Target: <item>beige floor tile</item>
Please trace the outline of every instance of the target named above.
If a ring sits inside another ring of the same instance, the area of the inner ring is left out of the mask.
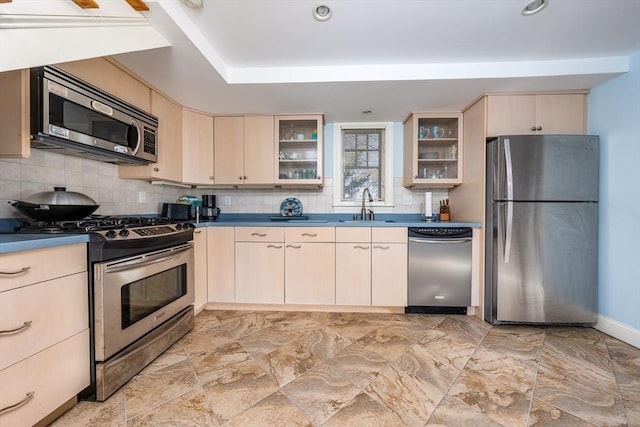
[[[447,395],[439,404],[426,424],[428,426],[449,426],[453,427],[462,426],[485,427],[504,427],[503,425],[493,420],[477,408],[470,406],[458,399]]]
[[[140,414],[158,406],[199,386],[196,376],[192,367],[188,361],[184,361],[160,370],[148,373],[143,373],[135,377],[123,388],[126,396],[126,415],[127,419],[132,418]]]
[[[257,359],[257,363],[261,366],[264,371],[269,373],[274,376],[276,380],[281,387],[303,374],[315,366],[320,363],[320,359],[315,356],[306,348],[295,342],[291,344],[277,349]]]
[[[312,330],[298,338],[297,342],[308,349],[312,353],[319,358],[326,361],[332,358],[332,357],[353,342],[349,339],[338,335],[329,325],[320,329]]]
[[[480,320],[474,316],[457,315],[448,316],[433,329],[447,334],[455,338],[468,341],[474,344],[478,344],[485,336],[491,328],[489,324]]]
[[[360,393],[342,409],[326,422],[322,427],[397,427],[403,424],[402,420],[395,414],[382,406],[365,393]]]
[[[545,402],[538,399],[534,399],[529,417],[529,426],[542,427],[552,426],[573,427],[585,427],[596,426],[559,409]]]
[[[315,425],[320,425],[351,401],[361,391],[348,380],[334,372],[323,363],[306,372],[283,387],[281,391]]]
[[[376,352],[369,350],[360,344],[355,343],[347,347],[337,354],[330,360],[326,362],[329,367],[333,369],[339,374],[345,377],[357,386],[363,389],[381,372],[391,363]]]
[[[69,411],[52,423],[52,427],[71,427],[94,426],[125,427],[125,391],[121,389],[103,402],[98,402],[82,401],[77,404]]]
[[[194,357],[189,359],[197,375],[200,384],[204,384],[211,381],[226,375],[238,369],[239,366],[253,359],[238,342],[233,342],[224,346],[217,348],[214,352]]]
[[[238,415],[224,424],[225,427],[263,427],[270,426],[293,427],[311,427],[312,423],[281,393],[277,392],[256,404],[246,411]]]
[[[207,400],[202,391],[198,389],[182,395],[165,404],[160,407],[137,416],[127,421],[127,427],[158,427],[162,426],[183,427],[203,427],[216,425],[212,417],[212,412]]]
[[[480,345],[487,348],[503,353],[515,358],[534,361],[538,359],[543,345],[545,334],[545,328],[519,325],[500,325],[492,328],[484,338]]]
[[[294,340],[283,332],[273,326],[272,326],[238,339],[238,341],[248,353],[249,353],[255,358],[269,353],[279,348],[292,344]]]
[[[375,324],[362,319],[362,316],[344,316],[328,325],[334,331],[339,335],[354,341],[359,339],[379,327]]]

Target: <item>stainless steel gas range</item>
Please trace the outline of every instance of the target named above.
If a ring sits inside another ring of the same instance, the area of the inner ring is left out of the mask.
[[[192,328],[194,316],[193,228],[189,223],[181,224],[155,218],[140,217],[126,218],[107,217],[55,223],[29,223],[20,228],[18,232],[77,233],[88,233],[89,290],[88,297],[90,308],[92,379],[91,386],[82,392],[80,398],[102,401],[106,399]]]

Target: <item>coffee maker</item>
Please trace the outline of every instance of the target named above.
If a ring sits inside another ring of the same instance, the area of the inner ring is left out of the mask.
[[[216,207],[216,195],[202,195],[202,208],[201,217],[203,220],[207,220],[211,221],[216,220],[219,213],[220,213],[220,209]]]

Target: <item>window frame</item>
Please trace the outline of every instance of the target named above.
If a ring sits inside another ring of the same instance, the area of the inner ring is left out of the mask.
[[[393,206],[393,166],[394,126],[393,122],[346,122],[344,123],[334,123],[333,130],[334,154],[333,203],[334,211],[338,213],[353,213],[355,208],[361,208],[361,199],[352,201],[348,201],[342,200],[342,194],[344,182],[343,157],[343,141],[342,136],[343,130],[380,129],[384,132],[384,147],[380,154],[385,158],[380,163],[383,167],[384,176],[382,183],[382,191],[384,195],[384,201],[375,200],[371,203],[367,202],[367,206],[371,206],[377,208],[376,212],[385,213],[391,213]]]

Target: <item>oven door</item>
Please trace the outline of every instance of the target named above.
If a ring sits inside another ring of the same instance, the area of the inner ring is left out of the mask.
[[[124,259],[94,264],[95,356],[96,361],[104,361],[193,303],[194,299],[194,275],[193,270],[194,260],[193,242]]]

